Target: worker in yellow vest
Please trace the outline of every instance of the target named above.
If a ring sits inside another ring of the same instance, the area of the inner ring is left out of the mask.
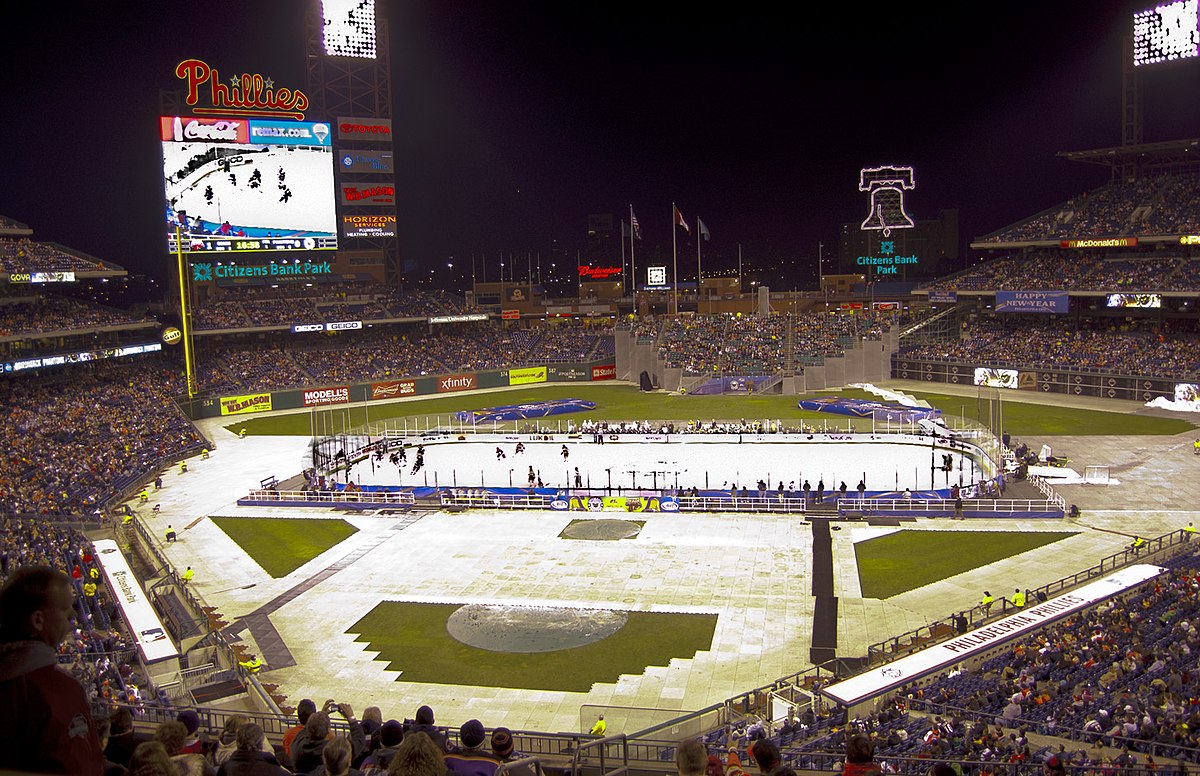
[[[190,583],[194,576],[194,572],[190,566],[187,566],[186,569],[181,576],[182,581],[185,586]]]
[[[1184,533],[1184,540],[1190,542],[1196,532],[1196,529],[1193,524],[1190,520],[1186,527],[1183,529]]]
[[[991,606],[994,602],[994,598],[990,592],[985,590],[981,602],[981,606],[984,616],[989,616]]]
[[[599,715],[599,718],[590,731],[591,736],[592,735],[603,737],[605,734],[607,726],[603,715]]]
[[[1012,603],[1018,608],[1024,607],[1026,603],[1026,598],[1019,588],[1016,588],[1011,599]]]

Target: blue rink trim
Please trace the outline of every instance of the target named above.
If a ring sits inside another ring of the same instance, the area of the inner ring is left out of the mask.
[[[874,417],[878,420],[895,422],[912,423],[921,420],[932,420],[941,416],[941,410],[908,406],[894,403],[886,403],[867,400],[830,396],[813,399],[799,400],[798,407],[805,410],[861,418]]]
[[[454,415],[455,419],[465,423],[487,423],[497,421],[510,421],[544,417],[592,410],[596,408],[595,402],[579,399],[568,398],[510,405],[504,405],[482,409],[458,411]]]

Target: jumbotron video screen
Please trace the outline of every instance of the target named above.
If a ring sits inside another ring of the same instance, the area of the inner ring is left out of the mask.
[[[291,251],[337,249],[334,172],[331,129],[328,123],[257,119],[171,116],[161,118],[161,128],[168,248],[174,253],[177,226],[186,252]]]

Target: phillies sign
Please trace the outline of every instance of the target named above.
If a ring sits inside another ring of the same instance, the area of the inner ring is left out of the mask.
[[[242,73],[223,80],[217,69],[198,59],[189,59],[177,64],[175,75],[186,82],[186,105],[197,106],[203,86],[209,86],[205,92],[212,107],[194,107],[193,111],[198,114],[208,114],[254,116],[284,116],[302,121],[310,102],[306,94],[298,89],[276,88],[273,79],[257,74]]]

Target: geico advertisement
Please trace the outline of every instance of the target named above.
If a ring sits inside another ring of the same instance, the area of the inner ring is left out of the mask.
[[[515,385],[529,384],[546,382],[547,378],[547,369],[544,365],[539,367],[535,367],[512,369],[509,370],[509,385]]]

